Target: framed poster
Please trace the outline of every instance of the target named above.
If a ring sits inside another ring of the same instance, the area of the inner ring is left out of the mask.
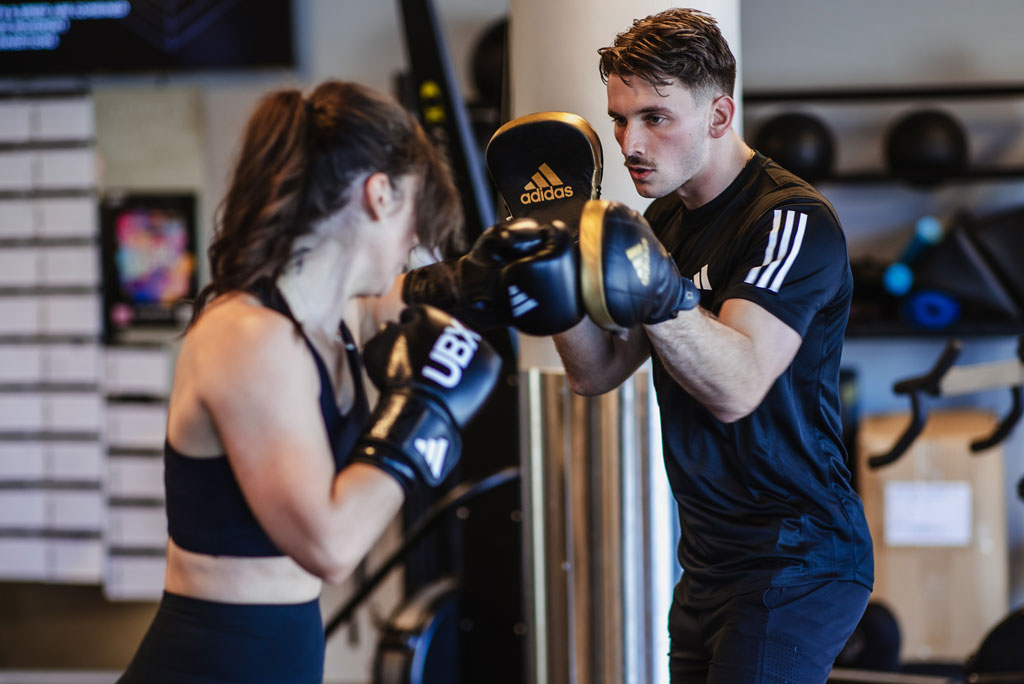
[[[104,198],[101,207],[101,225],[103,264],[105,340],[116,341],[120,333],[132,328],[161,327],[179,328],[190,320],[193,299],[197,293],[195,196],[190,194],[113,194]]]

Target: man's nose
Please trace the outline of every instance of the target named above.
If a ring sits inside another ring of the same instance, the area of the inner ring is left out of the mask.
[[[620,143],[621,151],[624,156],[643,156],[644,148],[644,143],[641,129],[637,124],[624,124],[621,134]]]

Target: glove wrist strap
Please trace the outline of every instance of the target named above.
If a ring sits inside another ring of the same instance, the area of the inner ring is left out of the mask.
[[[657,313],[646,320],[644,324],[653,324],[663,322],[670,319],[674,319],[680,311],[684,311],[692,309],[699,304],[700,298],[700,292],[690,279],[680,276],[679,279],[679,285],[674,292],[674,296],[671,301],[674,303],[666,309]]]
[[[353,459],[376,464],[397,479],[408,492],[409,487],[401,480],[420,480],[431,486],[439,485],[453,469],[461,452],[461,438],[450,417],[437,400],[405,391],[394,391],[383,395],[371,419],[371,427],[357,443]]]

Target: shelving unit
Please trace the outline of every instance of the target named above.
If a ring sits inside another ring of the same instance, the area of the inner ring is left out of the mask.
[[[1018,83],[1000,84],[867,87],[863,88],[805,89],[747,91],[743,93],[744,105],[758,106],[779,103],[840,105],[886,102],[935,102],[974,100],[1024,99],[1024,84]],[[869,338],[902,337],[946,338],[951,337],[1013,336],[1024,333],[1024,321],[965,320],[947,328],[932,330],[901,321],[851,320],[847,332],[848,337]],[[1014,182],[1024,179],[1024,164],[1001,166],[972,166],[961,173],[950,176],[943,184]],[[869,185],[895,185],[903,182],[888,170],[865,170],[836,173],[819,180],[821,186],[836,185],[864,186]]]
[[[173,371],[169,345],[158,343],[142,344],[114,344],[106,348],[104,386],[107,416],[107,473],[108,514],[105,541],[107,565],[103,594],[112,599],[157,600],[162,593],[168,535],[163,482],[163,445],[166,428],[167,403]]]
[[[886,101],[961,100],[1024,98],[1024,84],[1005,84],[1001,85],[920,86],[877,88],[861,88],[749,91],[743,93],[744,105],[759,105],[773,103],[862,103]],[[963,182],[1012,180],[1024,178],[1024,165],[1003,167],[975,167],[949,178],[947,182],[954,183]],[[866,171],[860,172],[836,174],[821,181],[827,183],[860,184],[879,184],[899,181],[897,177],[885,171]]]
[[[161,459],[170,369],[169,345],[106,346],[103,342],[101,255],[93,102],[90,93],[77,91],[0,97],[0,581],[101,585],[108,599],[158,599],[162,586],[166,538]]]
[[[77,91],[0,97],[0,454],[0,579],[85,584],[99,584],[103,572],[104,482],[102,364],[98,238],[95,195],[96,171],[93,106],[90,93]]]

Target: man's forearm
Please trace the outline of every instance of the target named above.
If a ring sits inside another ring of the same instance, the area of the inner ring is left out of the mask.
[[[633,329],[625,339],[602,330],[588,318],[584,318],[581,322],[569,330],[553,337],[557,351],[562,360],[570,386],[577,393],[590,396],[604,393],[621,385],[647,357],[648,346],[642,328]]]
[[[725,301],[717,317],[701,307],[679,313],[674,319],[646,327],[647,336],[669,373],[687,391],[707,407],[720,421],[731,422],[746,416],[760,404],[772,385],[792,362],[802,343],[800,334],[760,306],[741,297]]]
[[[746,416],[758,406],[777,375],[769,377],[762,365],[753,338],[723,323],[705,309],[698,307],[660,324],[645,326],[651,344],[672,378],[721,421],[732,422]]]

